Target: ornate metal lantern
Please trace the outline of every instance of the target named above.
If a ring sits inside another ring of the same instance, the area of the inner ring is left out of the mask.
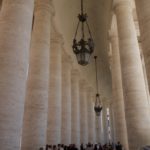
[[[90,57],[94,50],[94,44],[90,29],[87,21],[87,15],[88,14],[84,13],[83,8],[83,0],[81,0],[81,14],[78,15],[79,23],[78,21],[77,28],[75,34],[74,41],[73,39],[73,44],[72,49],[73,47],[73,52],[74,52],[77,58],[77,60],[79,64],[84,66],[88,64],[90,59]],[[77,36],[80,24],[81,24],[81,37],[79,41],[77,40]],[[85,27],[87,27],[88,32],[89,36],[90,37],[85,37]]]
[[[99,94],[96,94],[96,99],[94,108],[96,115],[96,116],[100,116],[100,114],[102,110],[102,106],[100,104],[100,99]]]
[[[98,84],[97,71],[97,60],[96,62],[97,56],[94,56],[95,62],[96,76],[96,88],[97,90],[95,103],[94,110],[96,114],[96,116],[100,116],[101,110],[102,112],[102,107],[100,99],[100,95],[98,93]]]

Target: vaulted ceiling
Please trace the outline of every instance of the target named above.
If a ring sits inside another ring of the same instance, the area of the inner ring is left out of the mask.
[[[88,15],[88,19],[90,27],[95,43],[95,49],[94,54],[98,56],[99,70],[99,83],[104,97],[110,97],[111,93],[111,79],[109,63],[108,52],[109,48],[108,39],[108,30],[110,26],[111,16],[112,4],[112,0],[84,0],[84,9]],[[56,19],[57,25],[61,34],[63,35],[65,43],[65,48],[68,52],[73,58],[75,63],[77,64],[74,54],[73,54],[71,46],[72,46],[72,42],[75,32],[78,20],[77,16],[80,11],[80,0],[54,0],[54,4],[56,12]],[[91,84],[95,85],[95,72],[94,61],[93,57],[92,57],[90,65],[84,67],[80,67],[80,68],[84,73],[87,79],[91,81]]]
[[[80,0],[54,0],[54,5],[56,12],[56,23],[61,34],[63,35],[65,44],[65,48],[68,53],[72,56],[74,64],[78,66],[82,72],[84,77],[89,81],[92,86],[96,87],[95,82],[95,71],[94,60],[93,56],[96,55],[98,56],[98,67],[99,65],[98,72],[100,91],[101,94],[102,92],[102,97],[104,97],[107,99],[111,99],[112,86],[111,75],[109,52],[109,40],[108,33],[110,29],[112,24],[113,8],[115,4],[116,3],[121,0],[83,0],[84,4],[84,9],[85,11],[88,15],[88,19],[91,31],[94,39],[95,45],[95,50],[93,55],[91,59],[91,63],[88,65],[84,67],[78,65],[75,57],[72,51],[72,42],[75,32],[78,20],[77,16],[80,12]],[[133,8],[133,15],[138,35],[139,37],[139,31],[137,23],[137,17],[135,8],[135,4],[134,0],[130,0],[131,4]]]

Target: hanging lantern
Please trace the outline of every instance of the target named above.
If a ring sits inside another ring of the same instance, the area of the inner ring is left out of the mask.
[[[102,110],[102,106],[101,106],[99,94],[96,94],[96,99],[94,108],[96,115],[96,116],[100,116],[100,114]]]
[[[96,90],[97,90],[95,103],[94,110],[95,112],[97,117],[100,116],[101,110],[102,112],[102,107],[101,103],[100,96],[98,93],[98,84],[97,71],[97,60],[96,62],[97,56],[94,56],[95,62],[96,76]]]
[[[77,58],[78,64],[85,66],[86,65],[89,63],[90,57],[94,50],[94,44],[90,29],[87,21],[87,14],[84,13],[83,8],[83,0],[81,0],[81,14],[78,15],[78,18],[79,20],[75,34],[74,41],[73,39],[73,44],[72,49],[73,47],[73,52],[74,52]],[[77,36],[80,24],[81,24],[81,36],[80,40],[77,40]],[[87,27],[88,32],[89,36],[90,37],[85,37],[85,27]]]

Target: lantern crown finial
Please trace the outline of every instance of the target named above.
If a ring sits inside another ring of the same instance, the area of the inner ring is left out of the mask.
[[[75,34],[74,41],[73,39],[73,44],[72,49],[73,47],[73,52],[74,52],[77,58],[77,60],[79,64],[84,66],[88,64],[90,59],[90,57],[94,50],[94,43],[91,33],[87,20],[88,17],[86,13],[84,13],[83,8],[83,0],[81,0],[81,14],[78,15],[78,18],[79,20]],[[78,30],[80,25],[81,23],[81,37],[78,41],[77,38]],[[89,37],[84,36],[86,35],[85,30],[85,28],[86,26],[88,31]]]

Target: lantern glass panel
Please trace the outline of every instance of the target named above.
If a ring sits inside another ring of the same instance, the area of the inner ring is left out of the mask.
[[[83,65],[87,65],[89,62],[90,57],[90,53],[86,52],[83,52],[76,54],[77,59],[79,64]]]

